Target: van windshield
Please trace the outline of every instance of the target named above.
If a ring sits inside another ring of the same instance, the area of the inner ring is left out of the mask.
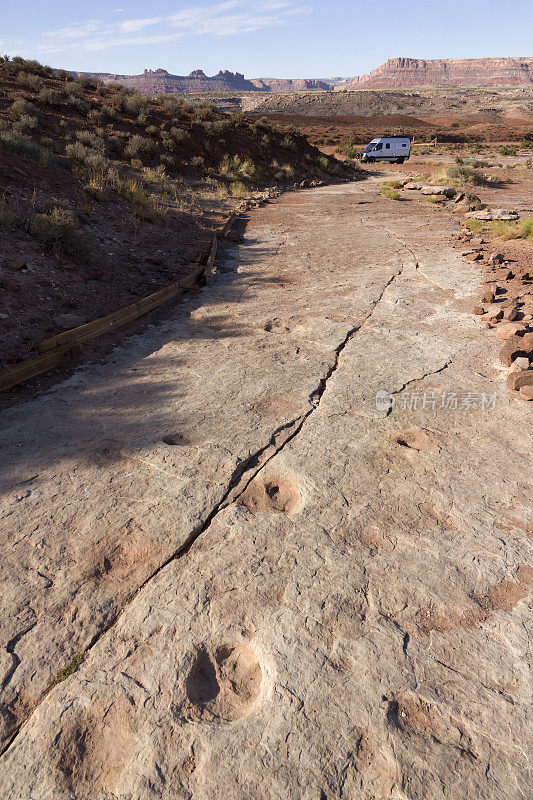
[[[376,147],[377,143],[376,141],[370,143],[365,147],[363,152],[369,152],[373,150]]]

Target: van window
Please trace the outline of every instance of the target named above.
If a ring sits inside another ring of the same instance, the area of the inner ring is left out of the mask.
[[[383,146],[382,143],[380,143],[376,145],[374,149],[377,151],[382,149]]]
[[[390,143],[386,143],[386,149],[390,149],[391,146]]]
[[[402,146],[403,147],[407,147],[407,144],[403,143]]]

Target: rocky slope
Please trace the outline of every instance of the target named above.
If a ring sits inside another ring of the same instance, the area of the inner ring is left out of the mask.
[[[366,88],[391,88],[425,86],[462,86],[471,87],[494,86],[529,86],[533,84],[533,57],[524,58],[498,58],[427,60],[408,58],[397,58],[391,59],[368,74],[359,76],[338,85],[336,90]]]

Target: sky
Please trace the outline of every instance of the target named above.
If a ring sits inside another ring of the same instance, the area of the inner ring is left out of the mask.
[[[248,77],[319,78],[364,74],[390,58],[401,56],[417,58],[473,58],[491,56],[533,56],[533,2],[529,0],[449,0],[438,2],[427,0],[239,0],[188,0],[149,0],[92,0],[88,2],[56,0],[0,0],[0,52],[37,59],[52,66],[81,71],[139,74],[146,68],[164,68],[174,74],[187,74],[198,67],[210,75],[224,68],[243,73]]]

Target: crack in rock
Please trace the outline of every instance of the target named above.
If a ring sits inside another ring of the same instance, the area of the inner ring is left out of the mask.
[[[402,261],[400,267],[389,279],[361,323],[351,328],[334,351],[335,356],[332,364],[309,398],[311,406],[305,414],[292,420],[276,429],[267,444],[263,446],[237,466],[231,476],[223,496],[214,506],[202,523],[192,530],[183,544],[150,574],[139,587],[133,591],[126,603],[118,611],[104,628],[94,634],[83,654],[85,660],[88,654],[98,643],[117,623],[123,614],[144,588],[172,563],[188,554],[194,544],[210,527],[217,515],[240,498],[254,479],[284,448],[300,434],[306,422],[319,407],[331,377],[337,371],[342,353],[353,338],[357,335],[372,316],[388,288],[403,273],[404,265]],[[0,757],[13,745],[24,726],[47,696],[49,689],[43,695],[25,719],[19,724],[14,733],[0,753]],[[278,444],[279,435],[288,430],[292,431]],[[273,452],[264,457],[269,450]]]

